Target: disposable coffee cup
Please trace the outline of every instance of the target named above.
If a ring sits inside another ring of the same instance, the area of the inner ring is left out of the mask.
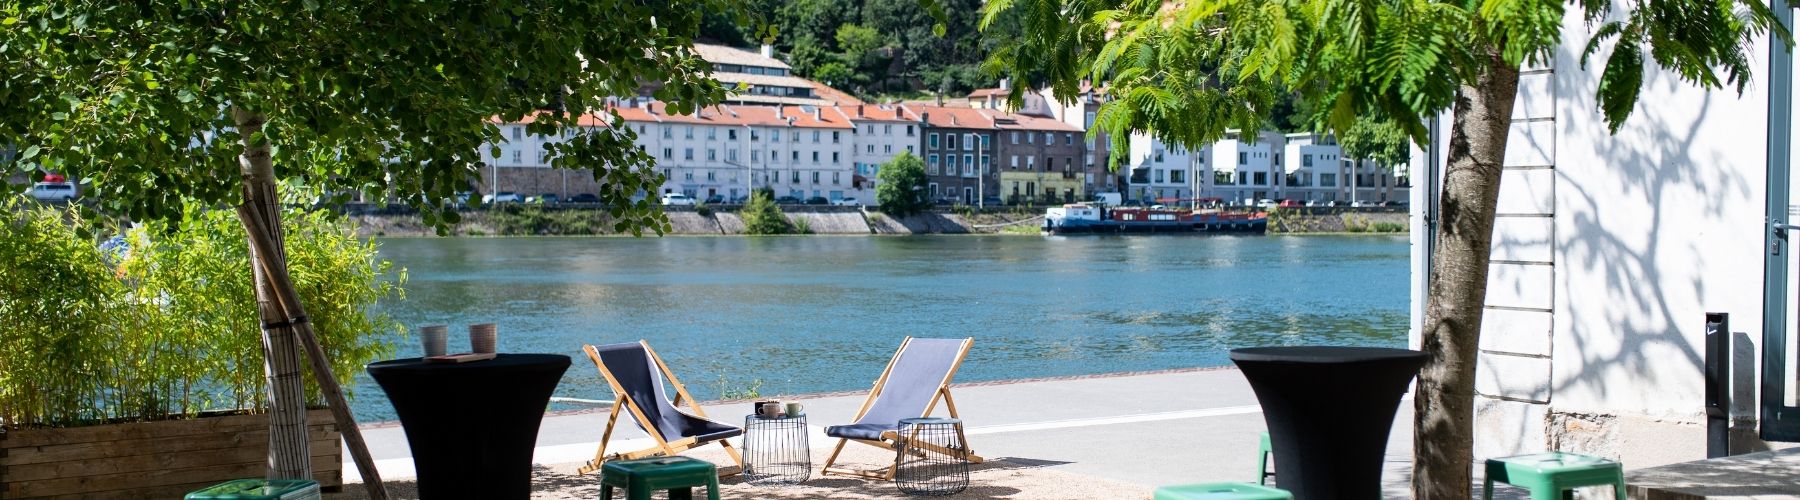
[[[447,325],[428,325],[420,328],[420,340],[424,357],[442,356],[447,354]]]
[[[472,352],[477,353],[495,353],[497,341],[497,328],[495,324],[491,323],[469,325],[469,335]]]

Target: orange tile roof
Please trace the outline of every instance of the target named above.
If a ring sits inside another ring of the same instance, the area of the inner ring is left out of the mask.
[[[919,121],[919,116],[914,108],[901,104],[865,104],[853,106],[845,106],[839,109],[853,120],[886,121]]]
[[[837,105],[842,106],[851,106],[864,104],[863,101],[850,94],[816,81],[811,81],[814,90],[814,94],[819,98],[831,101]]]
[[[928,126],[937,127],[972,128],[995,128],[995,124],[992,116],[982,110],[971,108],[935,106],[921,106],[915,109],[926,119]]]

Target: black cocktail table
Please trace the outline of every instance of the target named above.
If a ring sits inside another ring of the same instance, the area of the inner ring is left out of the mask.
[[[1384,453],[1396,408],[1408,385],[1427,358],[1423,352],[1401,349],[1360,347],[1301,346],[1232,349],[1229,356],[1237,364],[1258,397],[1271,437],[1279,487],[1292,492],[1297,500],[1379,498]]]
[[[445,498],[522,499],[530,498],[532,457],[540,422],[556,385],[571,362],[569,356],[550,354],[499,354],[496,359],[458,364],[424,362],[417,357],[368,364],[367,370],[387,394],[404,428],[417,472],[419,496],[424,499]]]

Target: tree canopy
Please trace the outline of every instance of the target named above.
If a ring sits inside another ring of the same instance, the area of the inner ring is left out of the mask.
[[[457,217],[444,201],[476,180],[484,161],[495,159],[482,146],[503,141],[496,123],[530,118],[532,135],[574,134],[548,151],[555,166],[591,168],[602,184],[599,196],[615,211],[622,228],[660,228],[664,223],[652,202],[630,198],[656,183],[649,156],[637,150],[626,127],[574,127],[579,114],[603,111],[605,97],[634,95],[643,79],[663,84],[655,93],[677,112],[718,101],[723,92],[690,46],[705,11],[731,12],[732,2],[709,0],[647,5],[588,2],[442,4],[310,1],[277,4],[216,1],[130,3],[65,1],[9,3],[0,9],[0,143],[16,144],[20,153],[11,171],[62,172],[84,183],[90,199],[132,217],[178,219],[186,198],[229,204],[238,201],[240,138],[230,108],[266,115],[268,124],[254,140],[270,146],[281,178],[341,198],[353,192],[423,207],[432,223]]]
[[[923,160],[907,151],[903,151],[879,168],[876,200],[883,212],[896,217],[903,217],[917,213],[929,207],[928,193],[925,188],[927,180]]]

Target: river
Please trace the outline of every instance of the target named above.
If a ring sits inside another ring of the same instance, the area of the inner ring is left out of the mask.
[[[466,324],[497,322],[500,352],[560,352],[576,359],[555,393],[560,396],[609,400],[609,391],[580,346],[647,339],[696,397],[707,400],[754,390],[765,396],[868,389],[904,336],[975,337],[974,347],[956,379],[964,382],[1228,365],[1227,350],[1243,346],[1325,344],[1400,347],[1406,345],[1409,245],[1404,236],[1215,236],[1059,237],[962,235],[886,237],[444,238],[381,239],[381,256],[408,270],[407,297],[381,306],[410,329],[424,324],[450,324],[452,353],[467,350]],[[365,372],[358,376],[353,404],[360,421],[392,420],[394,412]],[[420,354],[416,340],[409,337],[398,349],[403,358]]]

